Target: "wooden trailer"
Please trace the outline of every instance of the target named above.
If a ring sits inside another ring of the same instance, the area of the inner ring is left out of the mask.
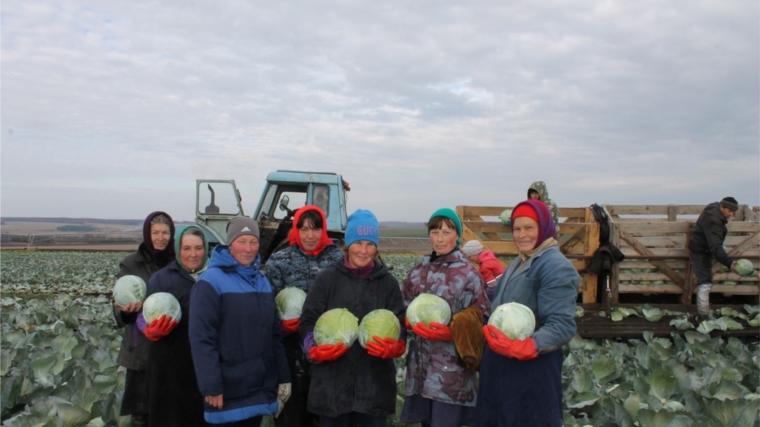
[[[599,224],[589,208],[559,208],[559,230],[557,238],[562,252],[573,264],[581,277],[578,302],[588,314],[577,321],[581,335],[591,337],[638,336],[647,329],[661,336],[675,330],[667,324],[669,317],[653,324],[641,318],[632,318],[622,322],[612,322],[596,314],[602,311],[608,313],[616,307],[633,307],[647,304],[675,312],[695,313],[696,309],[694,302],[695,282],[688,260],[688,241],[695,221],[705,205],[604,205],[611,219],[610,241],[626,255],[625,261],[615,264],[611,275],[601,279],[585,269],[599,245]],[[457,212],[463,224],[463,242],[475,239],[480,240],[484,247],[492,250],[506,267],[517,255],[517,249],[512,239],[510,229],[502,224],[498,217],[508,206],[457,206]],[[760,214],[758,208],[752,209],[743,204],[728,225],[729,233],[723,244],[731,257],[750,259],[756,268],[760,268]],[[726,306],[741,309],[744,304],[758,304],[759,287],[757,278],[743,278],[716,263],[711,307],[716,308]],[[728,331],[734,335],[758,335],[757,328],[748,327],[743,331]]]

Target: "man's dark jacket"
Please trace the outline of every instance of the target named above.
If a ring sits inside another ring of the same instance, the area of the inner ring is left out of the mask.
[[[691,254],[705,257],[710,256],[722,264],[730,268],[733,261],[724,250],[723,243],[727,233],[727,225],[728,220],[720,210],[719,202],[715,202],[706,206],[698,218],[694,226],[689,244],[689,250]]]

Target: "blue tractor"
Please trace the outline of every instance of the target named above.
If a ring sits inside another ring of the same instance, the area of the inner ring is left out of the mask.
[[[312,172],[279,170],[269,174],[263,191],[252,218],[258,220],[261,236],[260,253],[264,264],[270,255],[278,250],[288,246],[287,236],[293,226],[293,217],[298,208],[307,204],[320,207],[326,213],[328,234],[338,245],[342,245],[347,221],[346,193],[350,190],[349,184],[339,174],[327,172]],[[240,194],[233,180],[207,180],[201,179],[196,181],[196,222],[205,232],[212,246],[226,241],[226,226],[229,220],[235,217],[244,215]]]

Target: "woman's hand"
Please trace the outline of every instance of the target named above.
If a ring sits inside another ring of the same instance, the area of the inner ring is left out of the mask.
[[[114,302],[114,307],[125,313],[135,313],[140,311],[142,307],[142,302],[140,302],[130,303],[125,306],[122,306]]]
[[[421,322],[419,322],[412,327],[412,332],[427,340],[434,341],[452,341],[451,329],[450,327],[436,322],[431,322],[429,327]]]
[[[535,344],[533,338],[528,338],[524,340],[514,340],[507,337],[506,335],[493,325],[484,325],[483,331],[486,341],[492,351],[503,356],[514,358],[521,361],[525,361],[538,358],[538,352]]]
[[[221,395],[213,396],[205,396],[205,402],[211,406],[218,409],[222,409],[223,405],[223,395],[219,394]]]

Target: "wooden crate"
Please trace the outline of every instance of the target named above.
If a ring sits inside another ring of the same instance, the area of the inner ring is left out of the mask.
[[[696,218],[704,210],[704,205],[604,205],[612,218],[611,242],[627,256],[623,262],[616,264],[610,280],[610,305],[618,305],[621,294],[634,294],[650,296],[653,302],[657,302],[657,295],[680,295],[680,304],[690,305],[695,288],[695,280],[689,262],[688,243]],[[728,255],[734,258],[746,258],[752,261],[756,268],[760,267],[760,214],[743,204],[728,225],[728,234],[724,242]],[[714,267],[714,284],[712,292],[727,295],[750,295],[755,297],[759,295],[758,280],[754,278],[743,278],[716,263]]]
[[[581,276],[580,292],[584,303],[592,303],[597,301],[597,276],[585,271],[592,254],[599,248],[599,226],[589,208],[559,208],[559,231],[557,237],[561,251],[573,264]],[[463,244],[470,240],[480,240],[484,248],[492,250],[505,267],[518,255],[518,250],[512,238],[511,230],[500,222],[498,216],[506,209],[512,209],[512,207],[480,206],[457,206],[457,212],[463,224]]]

